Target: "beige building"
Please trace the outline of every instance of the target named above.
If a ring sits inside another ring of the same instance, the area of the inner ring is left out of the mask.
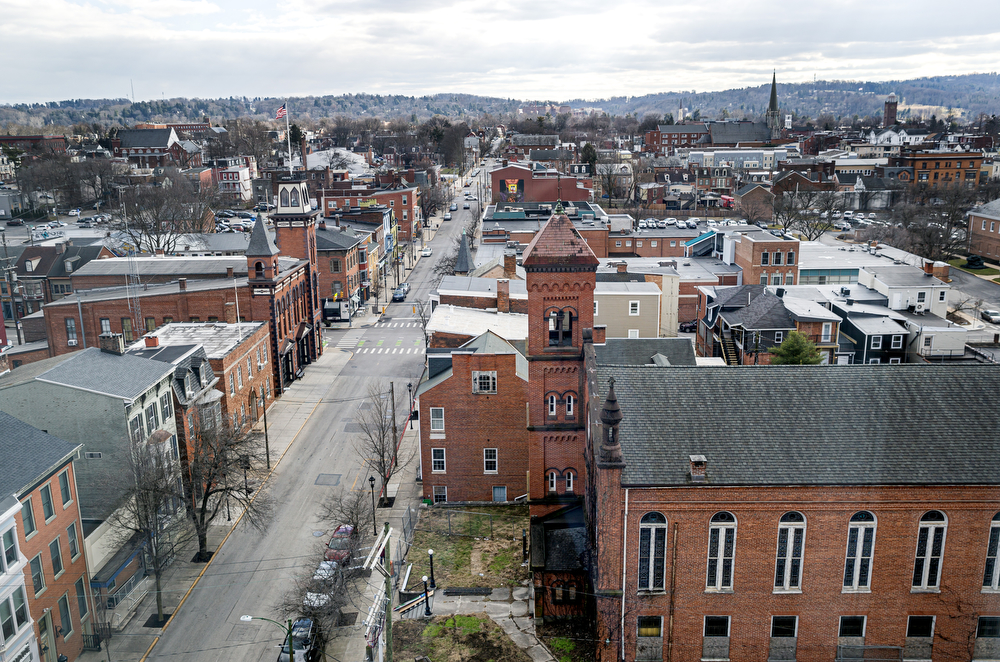
[[[661,320],[661,292],[658,284],[647,282],[598,282],[594,294],[594,325],[606,325],[606,338],[655,338],[660,336]]]

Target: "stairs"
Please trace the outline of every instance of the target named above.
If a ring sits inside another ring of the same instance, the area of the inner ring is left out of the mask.
[[[723,337],[721,342],[723,357],[725,360],[727,365],[739,365],[738,354],[734,343],[730,337]]]

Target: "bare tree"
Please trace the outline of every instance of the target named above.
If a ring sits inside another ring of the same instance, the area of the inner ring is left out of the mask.
[[[317,514],[318,518],[334,527],[343,524],[351,526],[358,537],[363,538],[372,527],[373,514],[370,496],[364,489],[356,490],[343,489],[330,495],[321,503]]]
[[[394,392],[393,385],[382,380],[370,383],[367,392],[367,396],[356,416],[356,422],[361,430],[354,444],[355,450],[364,463],[381,478],[383,487],[388,484],[392,476],[412,459],[412,453],[399,454],[399,428],[395,413],[408,411],[404,403],[405,393]]]
[[[764,199],[763,195],[756,195],[749,198],[745,197],[738,202],[738,211],[746,218],[749,223],[755,224],[760,221],[767,221],[773,210],[772,203]]]
[[[803,216],[795,228],[799,232],[804,235],[810,241],[815,241],[827,231],[833,228],[833,219],[836,213],[842,210],[844,205],[843,200],[835,191],[818,191],[813,201],[817,215]]]
[[[237,118],[227,124],[227,130],[239,152],[253,156],[259,167],[272,155],[274,148],[274,143],[269,134],[270,129],[263,121],[246,118]]]
[[[125,455],[123,466],[119,466],[114,475],[104,477],[109,489],[117,492],[119,497],[114,510],[107,520],[115,533],[118,543],[123,546],[134,541],[142,545],[147,569],[154,577],[158,621],[163,622],[162,577],[164,571],[174,557],[175,549],[190,539],[191,529],[181,511],[184,498],[179,464],[173,458],[168,438],[154,444],[152,436],[149,442],[134,444]]]
[[[773,201],[772,220],[775,224],[779,225],[784,232],[789,232],[801,221],[804,211],[792,193],[785,193],[784,195],[776,196]]]
[[[126,191],[122,197],[123,209],[112,223],[112,228],[123,233],[138,250],[151,253],[161,250],[167,253],[173,252],[182,234],[207,231],[211,225],[211,210],[222,202],[214,188],[200,193],[185,177],[172,170],[163,183],[157,186],[139,186]]]
[[[194,525],[199,547],[196,561],[208,561],[212,554],[208,549],[208,529],[213,520],[225,509],[235,508],[243,513],[243,520],[258,530],[263,530],[267,524],[271,504],[264,495],[256,493],[266,474],[265,452],[260,434],[249,426],[236,426],[213,411],[205,409],[197,413],[191,433],[191,448],[188,462],[190,474],[186,488],[190,517]]]

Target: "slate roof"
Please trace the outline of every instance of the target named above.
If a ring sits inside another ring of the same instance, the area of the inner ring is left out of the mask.
[[[755,122],[715,122],[708,126],[712,144],[728,144],[746,142],[766,142],[771,140],[770,130],[765,123]]]
[[[456,274],[467,274],[473,269],[473,260],[471,256],[468,238],[464,231],[461,237],[454,270]]]
[[[767,191],[766,187],[759,183],[751,183],[742,187],[736,191],[734,195],[737,197],[741,197],[744,196],[756,188],[761,188]]]
[[[63,254],[57,256],[49,270],[47,276],[50,278],[65,278],[74,274],[77,270],[91,261],[96,259],[104,248],[103,244],[98,244],[87,246],[68,246]],[[68,273],[65,268],[67,260],[71,262],[73,271]]]
[[[978,213],[993,216],[1000,218],[1000,199],[998,199],[979,206],[972,210],[972,213]]]
[[[594,345],[597,365],[627,365],[632,366],[655,365],[654,356],[658,354],[666,358],[671,366],[696,366],[694,349],[691,341],[687,338],[657,338],[653,339],[608,339],[604,345]]]
[[[276,246],[261,217],[257,219],[245,255],[248,257],[270,257],[278,254],[279,250]]]
[[[172,128],[164,129],[140,129],[120,130],[116,136],[121,142],[121,148],[167,148],[177,140],[176,134]]]
[[[318,251],[330,251],[347,250],[357,245],[365,239],[371,233],[359,233],[350,228],[341,229],[337,228],[325,230],[320,229],[316,233],[316,245]]]
[[[36,376],[38,380],[100,393],[130,401],[142,394],[158,381],[173,371],[173,366],[161,362],[126,354],[121,356],[101,351],[97,348],[92,347],[70,354],[68,358],[50,369]]]
[[[596,268],[599,262],[587,243],[577,231],[569,217],[561,213],[553,215],[533,238],[523,253],[522,266],[529,270],[534,267],[548,267],[579,266]]]
[[[76,452],[82,445],[68,442],[40,430],[4,412],[0,412],[0,428],[3,432],[0,436],[0,456],[3,460],[0,464],[0,495],[7,496],[20,493],[56,468],[64,463],[67,457]]]
[[[650,369],[642,367],[597,366],[600,401],[606,396],[608,377],[615,377],[615,391],[623,413],[620,436],[625,463],[622,485],[689,485],[689,456],[700,454],[707,457],[708,485],[827,485],[1000,484],[1000,464],[993,460],[1000,455],[1000,410],[995,403],[995,394],[1000,391],[1000,365],[979,364],[947,365],[898,365],[867,366],[746,366]],[[726,400],[725,416],[713,416],[709,426],[703,417],[690,415],[726,394],[734,394]]]
[[[714,303],[720,304],[721,310],[719,314],[731,326],[740,326],[747,329],[795,329],[795,324],[782,299],[767,291],[765,285],[744,285],[728,288],[715,288],[719,297]]]

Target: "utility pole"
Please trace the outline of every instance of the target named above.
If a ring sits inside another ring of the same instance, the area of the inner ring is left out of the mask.
[[[385,589],[386,601],[385,616],[386,658],[387,662],[393,662],[392,631],[392,588],[391,557],[391,549],[387,543],[383,553],[384,563]],[[387,540],[389,535],[389,525],[387,521],[384,526],[384,530]],[[395,418],[394,420],[394,429],[395,427]]]
[[[392,412],[392,422],[393,438],[392,442],[393,446],[393,460],[392,464],[395,466],[397,459],[398,436],[394,392],[394,382],[390,382],[390,393]],[[382,480],[386,480],[385,475]]]
[[[19,319],[14,286],[16,282],[16,268],[10,262],[9,254],[7,250],[7,242],[5,233],[0,233],[2,237],[4,250],[4,271],[8,286],[8,292],[10,297],[12,314],[13,320],[15,324],[16,333],[19,345],[23,345],[23,341],[21,325]]]

